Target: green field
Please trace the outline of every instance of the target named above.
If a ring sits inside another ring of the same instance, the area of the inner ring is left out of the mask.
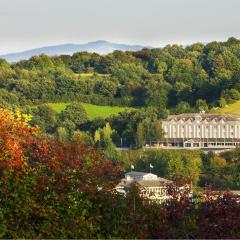
[[[238,101],[232,104],[230,104],[223,108],[219,108],[214,110],[214,112],[219,113],[229,114],[236,115],[240,115],[240,101]]]
[[[102,117],[105,118],[111,115],[113,115],[125,110],[125,109],[129,109],[129,108],[113,106],[101,106],[84,103],[81,103],[82,105],[85,109],[87,113],[89,119],[92,120],[98,117]],[[51,103],[47,104],[56,112],[59,113],[65,109],[65,107],[70,103]]]
[[[92,73],[77,73],[76,75],[80,76],[84,78],[85,77],[93,77],[94,75],[99,76],[105,77],[112,76],[110,74],[106,74]]]

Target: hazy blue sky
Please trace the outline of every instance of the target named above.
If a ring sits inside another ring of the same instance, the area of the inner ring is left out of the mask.
[[[231,36],[240,37],[240,0],[0,0],[0,54],[3,53],[33,48],[41,46],[65,43],[80,43],[102,39],[116,42],[162,46],[168,43],[178,43],[185,44],[198,41],[224,40]]]

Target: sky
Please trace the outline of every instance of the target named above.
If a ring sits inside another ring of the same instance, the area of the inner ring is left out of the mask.
[[[240,39],[240,0],[0,0],[0,54],[25,50],[38,47],[68,43],[85,43],[91,41],[102,40],[106,40],[119,43],[136,44],[158,47],[175,43],[185,45],[195,42],[223,41],[232,36]]]

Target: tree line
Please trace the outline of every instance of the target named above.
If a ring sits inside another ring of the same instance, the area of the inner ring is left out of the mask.
[[[147,107],[151,106],[156,108],[163,113],[168,110],[178,113],[196,111],[200,109],[208,110],[214,106],[223,106],[227,103],[240,99],[240,71],[240,41],[234,38],[230,38],[225,42],[211,42],[207,44],[196,43],[185,47],[177,45],[168,45],[164,48],[152,49],[145,49],[135,52],[126,52],[116,51],[105,56],[86,52],[76,53],[71,56],[65,55],[50,57],[45,55],[35,56],[29,59],[10,64],[3,60],[0,61],[0,86],[1,106],[16,105],[22,106],[45,102],[72,101],[83,101],[98,104]]]
[[[193,187],[195,192],[200,192],[209,185],[214,190],[240,190],[240,175],[239,171],[240,167],[240,149],[238,148],[220,154],[216,154],[213,152],[204,152],[200,150],[177,150],[155,149],[147,149],[131,150],[122,152],[120,158],[123,162],[123,166],[126,171],[130,171],[132,164],[136,171],[149,172],[149,165],[151,164],[153,168],[151,172],[161,177],[168,179],[174,179],[189,178]]]

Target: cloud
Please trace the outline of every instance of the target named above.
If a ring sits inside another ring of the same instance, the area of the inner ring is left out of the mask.
[[[0,10],[0,16],[9,16],[14,15],[14,13],[9,11],[4,10]]]
[[[0,10],[0,17],[22,17],[29,16],[33,16],[33,14],[29,11],[22,11],[22,12],[15,10]]]

